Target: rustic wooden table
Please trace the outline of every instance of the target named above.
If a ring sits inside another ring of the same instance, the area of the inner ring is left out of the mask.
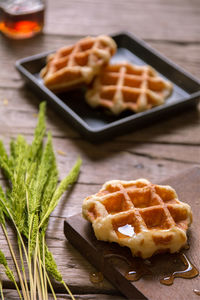
[[[7,145],[11,137],[21,133],[31,140],[36,122],[36,116],[40,99],[26,86],[15,69],[14,64],[17,59],[70,44],[82,37],[88,35],[108,34],[124,30],[128,30],[143,39],[160,52],[193,74],[200,77],[200,42],[199,19],[200,11],[199,0],[171,0],[167,1],[157,0],[117,0],[107,1],[77,0],[69,1],[61,0],[57,1],[49,0],[48,3],[44,33],[29,40],[19,41],[9,40],[0,35],[0,137]],[[127,180],[142,177],[148,178],[154,182],[158,182],[191,166],[200,164],[200,113],[199,108],[184,112],[159,123],[126,135],[121,136],[103,144],[96,146],[86,141],[55,112],[52,108],[48,107],[47,121],[48,127],[53,133],[54,148],[57,153],[58,164],[61,178],[67,173],[78,155],[82,157],[83,163],[78,182],[73,188],[62,200],[51,217],[47,240],[65,280],[78,299],[89,299],[120,300],[125,299],[106,279],[100,284],[91,284],[89,274],[95,270],[67,241],[63,233],[63,222],[66,217],[80,212],[82,201],[87,195],[94,193],[98,190],[103,182],[114,177]],[[11,289],[4,275],[0,273],[6,290],[6,299],[17,299],[15,292]],[[9,253],[2,235],[0,232],[0,244],[9,257]],[[56,289],[59,295],[63,292],[62,288],[58,286]],[[61,295],[58,299],[68,299],[68,295]],[[60,155],[62,150],[67,155]]]

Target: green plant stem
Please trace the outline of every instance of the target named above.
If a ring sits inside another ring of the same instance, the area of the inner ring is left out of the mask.
[[[1,299],[4,300],[4,298],[2,286],[2,282],[0,280],[0,291]]]
[[[37,282],[37,287],[39,299],[40,300],[48,300],[48,297],[47,299],[45,297],[44,299],[43,292],[41,287],[41,283],[39,277],[38,268],[37,271],[36,277],[38,278],[36,278]]]
[[[24,300],[28,300],[28,299],[25,288],[23,280],[21,274],[14,252],[8,236],[7,231],[4,225],[2,224],[1,223],[2,228],[8,244],[10,251],[12,257],[15,264],[15,265],[19,279],[21,285],[23,297],[24,297]]]
[[[30,261],[32,260],[28,261],[28,268],[29,272],[30,284],[30,288],[31,300],[33,299],[33,284],[32,269],[32,261]]]
[[[36,244],[36,245],[34,253],[34,274],[33,279],[34,277],[33,286],[33,299],[36,300],[37,300],[37,295],[36,291],[37,287],[37,256],[38,240],[38,235],[37,233]]]
[[[32,228],[32,219],[31,219],[29,227],[28,245],[28,263],[29,269],[30,285],[31,298],[32,300],[34,296],[33,293],[34,289],[33,288],[34,282],[33,284],[32,273],[32,262],[30,250],[31,233],[31,229],[29,228]],[[28,200],[27,201],[27,208],[28,206]],[[28,199],[28,197],[26,198]]]
[[[38,253],[38,264],[40,279],[41,286],[43,295],[43,299],[46,300],[48,300],[48,297],[46,297],[47,295],[47,286],[44,285],[44,270],[42,270],[41,262],[41,258],[39,244],[37,249]]]
[[[47,272],[45,272],[48,283],[52,293],[54,300],[57,300],[57,298],[52,285],[48,275]]]
[[[37,280],[38,292],[40,288],[40,292],[42,296],[41,300],[42,299],[43,300],[48,300],[48,298],[46,298],[46,292],[44,288],[43,277],[43,273],[41,269],[41,264],[39,260],[37,260]]]
[[[21,300],[23,300],[21,293],[17,284],[15,280],[13,281],[19,296]]]
[[[18,245],[20,257],[22,269],[24,280],[26,290],[28,297],[29,300],[30,300],[29,290],[28,287],[26,274],[25,270],[23,257],[21,243],[20,239],[18,239]]]
[[[46,299],[48,300],[48,294],[47,283],[47,279],[45,275],[46,274],[46,270],[45,257],[45,236],[46,235],[42,234],[42,252],[43,258],[42,256],[43,260],[42,261],[43,265],[44,273],[43,271],[44,277],[44,283],[46,294]]]
[[[17,232],[18,238],[20,239],[26,259],[29,271],[30,281],[30,287],[32,284],[33,280],[32,276],[32,272],[30,270],[30,265],[27,252],[26,249],[26,247],[24,243],[23,239],[15,222],[12,215],[2,199],[0,197],[0,201],[5,209],[15,228]],[[5,231],[6,231],[5,225],[4,227]],[[28,300],[26,297],[24,300]],[[10,245],[11,247],[11,243],[9,243]],[[13,253],[14,255],[14,251],[12,251]],[[30,290],[32,291],[31,287]],[[19,271],[19,266],[18,269]],[[2,225],[3,227],[3,224]],[[16,261],[16,258],[15,259]],[[17,261],[16,262],[17,264]],[[21,276],[21,273],[20,274]],[[22,283],[23,285],[23,282]],[[22,290],[23,292],[23,289]]]
[[[67,291],[70,296],[72,300],[76,300],[75,299],[73,295],[68,287],[64,281],[62,280],[61,282]]]

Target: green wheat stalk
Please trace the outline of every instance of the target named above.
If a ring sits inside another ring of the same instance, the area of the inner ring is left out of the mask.
[[[24,300],[35,300],[38,294],[40,300],[48,300],[48,284],[52,292],[54,299],[57,299],[48,275],[48,274],[64,285],[64,286],[73,300],[74,298],[69,289],[63,280],[62,276],[58,269],[52,254],[48,248],[45,239],[45,235],[49,220],[50,215],[57,205],[62,195],[77,179],[80,170],[81,162],[79,158],[67,176],[58,185],[58,173],[55,155],[53,150],[51,133],[48,133],[46,143],[44,143],[46,132],[45,117],[46,105],[43,101],[40,106],[38,121],[34,134],[33,142],[30,146],[23,136],[19,135],[16,139],[11,140],[10,145],[10,155],[8,155],[2,141],[0,141],[0,166],[7,180],[7,189],[5,193],[0,185],[0,222],[7,240],[16,268],[23,294]],[[21,263],[21,271],[20,269],[6,230],[6,225],[5,218],[9,219],[13,224],[16,231]],[[15,285],[19,292],[13,273],[8,267],[5,257],[0,251],[0,263],[4,266],[6,275]],[[28,288],[27,277],[24,267],[24,258],[23,254],[24,252],[29,274],[30,288]]]
[[[6,259],[4,254],[0,249],[0,264],[4,266],[5,273],[7,277],[10,281],[14,283],[15,286],[17,291],[20,298],[21,299],[22,299],[22,295],[21,294],[18,286],[16,282],[16,280],[12,271],[9,267]],[[3,296],[2,284],[1,285],[1,295],[3,299],[3,297],[2,294]]]

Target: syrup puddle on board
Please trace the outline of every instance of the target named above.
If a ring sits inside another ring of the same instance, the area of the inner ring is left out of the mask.
[[[136,281],[140,279],[141,277],[149,275],[153,275],[153,272],[149,269],[154,266],[154,264],[151,259],[144,259],[146,260],[138,259],[136,258],[130,265],[129,269],[125,274],[125,278],[130,281]]]
[[[142,263],[135,266],[132,266],[131,270],[129,270],[129,271],[125,273],[125,278],[130,281],[136,281],[140,279],[142,277],[146,275],[152,275],[152,272]]]
[[[193,291],[196,295],[200,296],[200,290],[197,289],[193,289]]]
[[[184,264],[186,267],[186,269],[181,271],[176,271],[172,273],[172,274],[161,279],[160,278],[160,283],[166,285],[172,285],[174,281],[175,278],[180,278],[191,279],[197,276],[199,273],[197,269],[189,260],[185,254],[180,254],[179,256],[181,260]]]
[[[143,260],[136,258],[132,261],[127,259],[125,256],[113,253],[108,253],[104,255],[105,258],[110,259],[118,259],[123,261],[129,266],[129,270],[125,273],[125,278],[130,281],[135,281],[139,280],[142,276],[148,275],[152,275],[152,273],[149,269],[148,267],[152,266],[152,262],[149,260]]]
[[[189,250],[190,249],[190,245],[188,244],[187,243],[184,247],[185,250]]]
[[[102,273],[100,272],[92,272],[90,275],[90,281],[95,284],[102,282],[104,279],[104,277]]]
[[[152,261],[150,259],[142,260],[136,258],[133,262],[129,260],[124,256],[113,253],[108,253],[103,256],[106,258],[117,258],[127,263],[129,267],[129,269],[125,274],[125,278],[130,281],[136,281],[140,279],[142,277],[147,275],[151,275],[154,273],[149,269],[154,265]],[[199,274],[199,272],[196,267],[192,264],[185,254],[181,253],[180,253],[175,261],[177,262],[177,259],[180,258],[186,268],[183,270],[178,270],[174,272],[170,275],[160,279],[160,283],[166,285],[172,285],[174,281],[174,278],[180,278],[191,279],[195,277]],[[200,290],[193,290],[196,294],[200,296]]]
[[[142,277],[148,275],[154,275],[151,269],[156,264],[150,259],[142,260],[137,258],[131,259],[122,254],[122,255],[118,254],[111,250],[104,252],[103,259],[118,259],[122,261],[128,265],[128,270],[124,274],[125,278],[130,281],[137,281]],[[174,272],[170,275],[164,277],[160,279],[160,283],[166,285],[172,285],[175,278],[180,278],[191,279],[199,275],[199,271],[197,269],[190,261],[185,254],[181,253],[176,256],[174,263],[179,259],[181,260],[186,268],[183,270],[178,270]],[[93,283],[99,283],[103,281],[103,274],[100,272],[94,272],[90,274],[90,281]],[[196,295],[200,296],[200,290],[194,288],[193,291]],[[189,249],[189,244],[188,247]]]

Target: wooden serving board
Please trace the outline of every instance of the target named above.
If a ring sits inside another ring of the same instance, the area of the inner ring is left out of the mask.
[[[200,300],[200,297],[193,290],[200,290],[200,277],[198,276],[192,279],[175,278],[174,283],[169,286],[164,285],[160,283],[160,279],[164,276],[171,274],[175,271],[180,271],[186,269],[180,258],[180,254],[162,254],[154,256],[152,259],[146,261],[136,258],[132,258],[129,249],[125,247],[121,247],[114,243],[110,243],[99,241],[98,242],[93,232],[91,224],[82,218],[81,214],[67,218],[64,225],[64,231],[67,238],[95,267],[103,273],[105,277],[129,299],[146,299],[157,300],[170,298],[174,300],[195,299]],[[200,271],[200,168],[195,167],[175,177],[168,179],[161,183],[170,185],[176,190],[180,200],[186,202],[192,207],[193,215],[193,223],[188,232],[189,248],[182,251],[189,259],[196,268]],[[130,268],[129,262],[139,265],[142,264],[150,270],[150,274],[145,275],[137,281],[131,281],[127,280],[125,275]]]

